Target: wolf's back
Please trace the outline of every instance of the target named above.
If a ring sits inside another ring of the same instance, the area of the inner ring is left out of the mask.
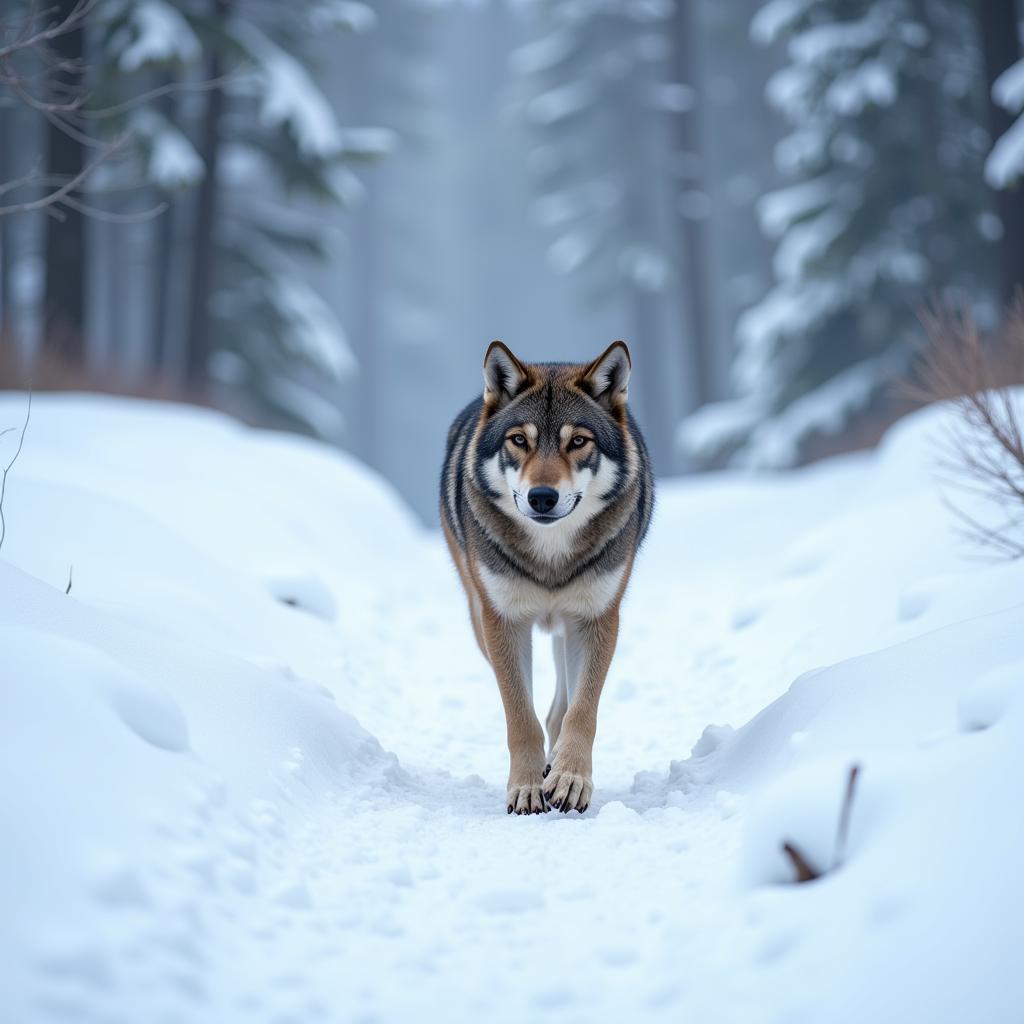
[[[465,549],[464,509],[465,475],[468,469],[465,464],[467,446],[479,422],[483,406],[483,397],[478,397],[462,409],[453,422],[448,432],[446,450],[440,482],[440,511],[442,520],[455,538],[460,548]]]

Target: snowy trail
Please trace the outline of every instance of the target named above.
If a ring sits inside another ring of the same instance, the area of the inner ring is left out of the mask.
[[[0,882],[8,912],[0,923],[0,973],[16,1021],[506,1021],[963,1019],[978,973],[951,940],[922,954],[921,937],[942,931],[928,916],[967,848],[941,840],[951,808],[920,797],[922,777],[994,810],[1022,760],[1024,721],[1000,672],[1024,679],[1020,565],[967,571],[947,543],[949,525],[920,456],[936,416],[918,417],[878,457],[859,457],[764,481],[725,476],[663,486],[660,510],[624,607],[620,644],[602,702],[595,758],[595,798],[587,815],[510,817],[504,813],[504,726],[496,686],[473,641],[462,594],[439,537],[419,530],[384,486],[356,464],[294,440],[248,432],[210,415],[117,400],[42,399],[9,506],[10,545],[0,563],[0,749],[5,819],[18,823],[15,840],[0,846]],[[855,864],[815,887],[778,886],[780,832],[828,858],[842,773],[853,758],[868,760],[862,812],[850,835]],[[988,903],[1002,907],[984,937],[953,927],[996,975],[1020,939],[1021,898],[999,891],[996,872],[957,879],[947,909],[953,920]],[[548,638],[535,638],[536,703],[542,718],[554,685]],[[1008,823],[996,842],[1011,864],[1024,848],[1019,826]],[[1014,990],[991,983],[988,1020],[1002,1020]],[[906,980],[925,972],[945,981],[924,990]],[[933,867],[920,881],[921,849]],[[72,562],[74,591],[62,592]]]

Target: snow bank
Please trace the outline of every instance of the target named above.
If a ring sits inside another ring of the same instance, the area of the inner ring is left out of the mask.
[[[1020,1001],[1016,972],[1024,898],[1013,876],[1024,849],[1015,785],[1024,770],[1024,564],[976,564],[933,482],[934,448],[950,413],[933,408],[899,424],[879,449],[784,475],[722,474],[663,483],[655,525],[625,605],[619,649],[605,693],[595,755],[596,799],[585,817],[508,818],[503,812],[504,730],[496,688],[472,641],[462,597],[439,538],[421,533],[388,486],[352,460],[308,441],[247,430],[214,413],[122,399],[38,396],[22,454],[8,478],[7,535],[0,561],[0,806],[7,828],[0,850],[0,972],[9,1020],[406,1021],[443,1006],[445,1020],[888,1021],[1015,1021]],[[860,766],[841,863],[835,871],[838,819],[850,765]],[[824,877],[797,886],[782,843],[791,842]],[[534,666],[541,712],[554,684],[542,642]],[[24,396],[0,396],[0,428],[22,422]],[[575,971],[551,969],[570,947]]]

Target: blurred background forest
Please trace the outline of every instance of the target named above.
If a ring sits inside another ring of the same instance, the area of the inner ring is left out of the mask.
[[[661,474],[729,464],[777,468],[871,441],[904,408],[892,384],[908,375],[921,340],[920,309],[938,302],[965,308],[991,332],[1024,280],[1024,75],[1020,6],[1012,0],[293,0],[0,0],[0,386],[71,387],[185,399],[226,409],[250,422],[305,432],[352,451],[385,474],[428,521],[446,428],[457,409],[480,389],[484,347],[497,336],[525,359],[591,359],[616,337],[628,339],[635,357],[631,398]]]

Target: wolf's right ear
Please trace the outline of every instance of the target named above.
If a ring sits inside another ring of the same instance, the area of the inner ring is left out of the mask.
[[[484,393],[485,403],[498,408],[514,398],[527,382],[528,376],[526,368],[508,348],[500,341],[495,340],[490,344],[485,357],[483,368],[485,388]]]

